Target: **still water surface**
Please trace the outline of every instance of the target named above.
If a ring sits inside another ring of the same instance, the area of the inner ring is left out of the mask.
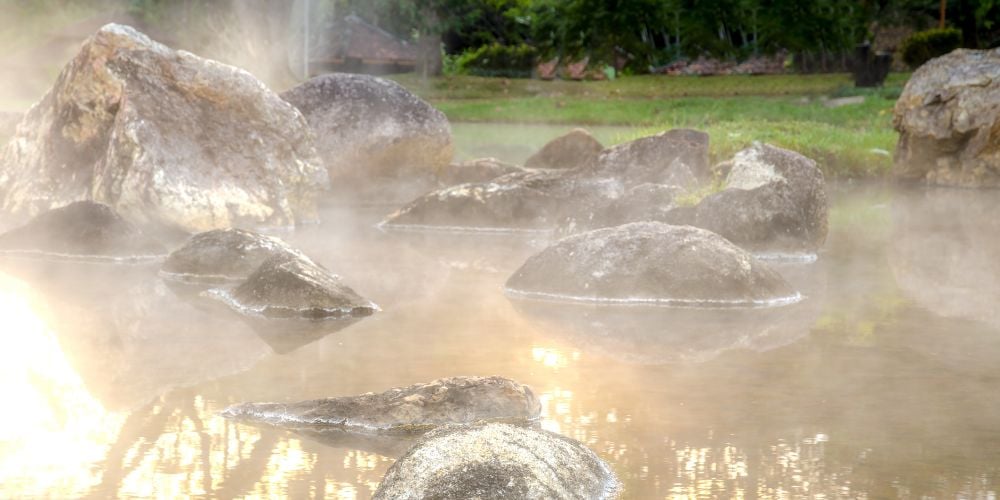
[[[1000,191],[893,191],[882,187],[833,186],[830,240],[816,263],[782,265],[778,268],[808,299],[794,306],[757,312],[583,307],[512,301],[501,292],[507,276],[546,242],[538,237],[459,236],[383,233],[371,228],[385,210],[353,215],[341,208],[327,210],[324,224],[284,236],[383,307],[383,312],[338,331],[284,339],[167,286],[156,278],[156,267],[61,264],[5,259],[0,265],[0,395],[0,497],[88,497],[268,496],[368,498],[399,451],[392,447],[311,436],[229,422],[216,415],[224,406],[241,401],[289,401],[376,391],[452,375],[503,375],[530,385],[541,395],[544,427],[582,441],[608,461],[624,481],[628,498],[696,497],[755,498],[995,498],[1000,487],[1000,224],[996,217]]]

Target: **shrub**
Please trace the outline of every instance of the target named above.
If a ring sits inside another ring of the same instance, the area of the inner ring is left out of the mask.
[[[524,44],[511,46],[496,44],[491,44],[467,51],[461,54],[455,62],[456,70],[460,73],[484,76],[494,76],[518,78],[525,78],[530,77],[537,58],[537,52],[535,48]]]
[[[901,54],[904,61],[912,68],[916,68],[931,59],[948,53],[960,46],[962,41],[961,31],[951,28],[944,29],[932,29],[915,33],[906,39],[901,46]]]

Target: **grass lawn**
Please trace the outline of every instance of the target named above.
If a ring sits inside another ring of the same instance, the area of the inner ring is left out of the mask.
[[[908,75],[892,74],[884,88],[873,90],[855,90],[847,74],[830,75],[797,75],[686,77],[636,76],[601,82],[582,82],[523,80],[469,77],[445,77],[424,80],[414,75],[400,75],[396,80],[431,102],[455,122],[549,123],[573,125],[624,125],[643,128],[636,137],[675,127],[703,129],[711,135],[713,160],[723,160],[756,139],[799,151],[817,160],[827,174],[833,177],[878,177],[888,172],[897,136],[891,125],[892,107]],[[828,98],[864,95],[864,103],[829,108]]]

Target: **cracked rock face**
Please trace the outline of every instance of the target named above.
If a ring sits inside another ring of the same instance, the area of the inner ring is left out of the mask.
[[[357,396],[329,398],[287,404],[277,403],[245,403],[229,407],[223,413],[225,417],[287,427],[335,428],[364,433],[420,433],[445,424],[464,424],[482,421],[500,421],[526,423],[538,417],[540,410],[540,402],[529,387],[502,377],[451,377],[401,388],[395,388],[379,394],[369,393]]]
[[[655,222],[638,222],[610,228],[594,230],[565,238],[528,259],[507,281],[506,288],[516,297],[602,303],[628,303],[718,307],[747,307],[785,304],[798,301],[800,296],[781,276],[749,253],[710,231],[688,226],[676,226]]]
[[[615,498],[620,490],[619,483],[609,465],[579,442],[550,432],[506,424],[491,423],[487,424],[447,426],[428,433],[387,471],[374,496],[378,499],[467,499],[471,498],[490,499],[512,498],[525,499],[569,498],[592,499]]]
[[[130,221],[192,232],[243,225],[290,226],[298,220],[315,220],[315,195],[328,185],[303,115],[245,71],[181,51],[175,51],[126,26],[108,24],[87,40],[44,98],[25,115],[14,136],[0,155],[0,208],[12,214],[30,216],[77,200],[93,200],[109,205]]]
[[[371,315],[378,310],[378,306],[359,295],[341,281],[340,277],[303,256],[280,253],[266,259],[244,282],[232,289],[214,289],[207,292],[209,296],[222,300],[241,313],[268,318],[291,318],[314,319],[362,317]]]
[[[725,189],[701,200],[687,219],[680,218],[683,222],[715,232],[732,242],[750,250],[768,252],[814,252],[822,246],[827,234],[827,202],[824,177],[814,161],[795,152],[764,144],[756,144],[737,153],[732,162],[732,168],[725,182]]]
[[[529,168],[551,168],[560,169],[584,167],[594,163],[604,148],[600,142],[584,129],[578,128],[548,142],[537,152],[525,161],[525,166]]]
[[[147,258],[159,256],[167,252],[163,246],[123,219],[108,206],[88,201],[80,201],[40,214],[24,225],[0,235],[0,252],[68,257]]]
[[[276,255],[287,255],[303,259],[307,259],[303,254],[280,239],[241,229],[220,229],[205,232],[194,235],[181,247],[170,254],[161,268],[161,275],[175,280],[205,283],[223,283],[244,280],[260,267],[265,260]]]
[[[374,76],[342,73],[332,73],[313,78],[281,94],[283,98],[302,112],[316,136],[318,152],[325,163],[334,186],[356,184],[376,180],[406,180],[410,175],[431,174],[448,165],[454,155],[450,125],[443,113],[394,82]]]
[[[895,155],[895,176],[900,179],[926,182],[933,185],[971,187],[1000,187],[1000,48],[983,51],[960,49],[929,61],[915,71],[907,83],[894,108],[894,125],[900,136]]]

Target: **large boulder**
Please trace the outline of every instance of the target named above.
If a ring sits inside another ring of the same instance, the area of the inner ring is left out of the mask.
[[[292,226],[297,220],[316,219],[314,196],[328,185],[303,115],[247,72],[182,51],[174,51],[125,26],[110,24],[100,29],[63,70],[52,89],[26,115],[0,157],[0,209],[29,216],[76,201],[90,199],[108,204],[132,222],[150,223],[191,232],[242,225]]]
[[[239,312],[254,316],[268,318],[300,318],[309,319],[362,317],[370,315],[378,310],[378,306],[358,294],[342,282],[340,278],[323,267],[302,256],[279,253],[267,259],[244,282],[233,288],[218,288],[207,291],[207,295],[223,301]]]
[[[334,427],[358,432],[399,433],[425,432],[441,425],[494,421],[526,423],[537,418],[540,411],[540,402],[529,387],[502,377],[451,377],[401,388],[395,388],[379,394],[369,393],[357,396],[329,398],[287,404],[279,403],[245,403],[231,406],[222,413],[225,417],[288,427]]]
[[[302,112],[317,136],[317,150],[324,161],[335,186],[397,180],[405,182],[413,175],[432,174],[448,165],[453,155],[453,146],[450,125],[445,115],[395,82],[374,76],[342,73],[332,73],[313,78],[281,94],[283,98]]]
[[[710,230],[743,247],[760,253],[812,254],[821,247],[827,235],[827,204],[824,176],[813,160],[792,151],[758,143],[736,154],[722,191],[710,195],[701,200],[693,211],[675,218],[692,225]]]
[[[179,281],[202,283],[223,283],[244,280],[260,267],[267,259],[277,255],[284,255],[305,259],[304,255],[280,239],[241,229],[219,229],[195,234],[180,248],[170,253],[161,268],[160,275],[166,278]]]
[[[686,129],[673,129],[651,136],[638,139],[609,148],[601,152],[594,168],[594,175],[619,179],[629,187],[645,183],[676,185],[687,188],[709,177],[709,136],[703,132]]]
[[[759,306],[785,304],[797,301],[801,297],[781,276],[747,252],[712,232],[688,226],[676,226],[655,222],[638,222],[611,228],[600,229],[564,238],[527,260],[506,282],[507,290],[515,296],[533,298],[604,303],[633,303],[702,306]]]
[[[17,125],[23,117],[23,114],[14,112],[0,112],[0,141],[5,141],[14,134]]]
[[[540,170],[515,173],[499,177],[488,182],[463,184],[442,189],[426,194],[387,217],[382,227],[391,228],[453,229],[495,231],[522,230],[537,230],[546,231],[552,229],[561,218],[605,199],[620,196],[620,185],[615,181],[580,176],[578,171]]]
[[[895,176],[900,179],[921,181],[936,185],[972,187],[1000,187],[1000,48],[984,51],[960,49],[929,61],[915,71],[908,81],[894,108],[894,126],[901,133],[895,156]]]
[[[579,442],[550,432],[504,424],[490,423],[469,426],[453,425],[430,432],[388,470],[374,495],[374,499],[469,499],[514,499],[605,499],[617,497],[621,487],[609,465]]]
[[[122,218],[107,205],[81,200],[63,207],[45,212],[32,219],[25,225],[11,230],[0,235],[0,252],[18,254],[47,256],[57,258],[112,260],[139,260],[160,257],[167,251],[162,245]]]
[[[596,161],[604,146],[585,129],[577,128],[548,142],[537,152],[525,161],[525,166],[529,168],[576,168],[589,165]]]

